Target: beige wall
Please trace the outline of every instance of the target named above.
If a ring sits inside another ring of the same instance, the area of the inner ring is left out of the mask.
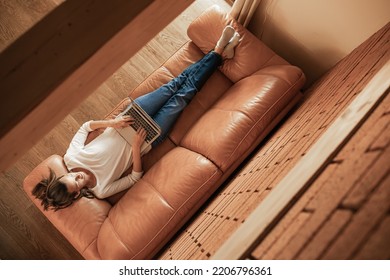
[[[274,50],[290,62],[301,67],[304,71],[308,79],[307,87],[311,83],[371,35],[390,21],[390,0],[262,0],[248,28]]]

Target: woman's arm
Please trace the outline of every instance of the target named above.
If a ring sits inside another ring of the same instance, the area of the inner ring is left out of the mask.
[[[137,172],[133,170],[130,174],[119,179],[108,185],[103,188],[96,188],[92,189],[92,191],[97,198],[101,199],[106,198],[129,188],[135,184],[142,176],[144,172]]]
[[[119,128],[123,128],[132,124],[135,121],[129,116],[122,116],[117,118],[106,120],[98,120],[90,121],[89,125],[91,129],[91,130],[95,130],[110,127]]]
[[[84,144],[89,132],[93,131],[92,130],[90,127],[90,122],[92,121],[87,121],[89,122],[86,122],[81,126],[77,132],[73,137],[69,145],[68,149],[66,153],[78,153],[76,152],[84,147]]]
[[[133,150],[133,171],[137,172],[141,172],[143,171],[142,169],[141,152],[141,148],[144,142],[146,135],[146,131],[143,129],[139,129],[135,138],[134,137],[134,142],[132,146]]]

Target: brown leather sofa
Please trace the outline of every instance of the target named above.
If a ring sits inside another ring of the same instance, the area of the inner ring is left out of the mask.
[[[56,212],[43,210],[39,201],[31,196],[31,191],[35,184],[48,174],[49,165],[59,175],[68,172],[60,155],[54,155],[48,158],[38,166],[25,178],[24,189],[37,206],[55,226],[86,259],[151,259],[189,219],[287,113],[301,97],[300,90],[306,79],[300,69],[291,65],[272,51],[247,30],[234,21],[233,25],[242,37],[242,41],[236,49],[235,57],[224,64],[211,78],[193,100],[180,117],[166,141],[143,157],[145,174],[141,180],[128,190],[106,200],[92,199],[82,199],[70,207]],[[134,98],[152,90],[178,75],[185,67],[199,59],[205,53],[212,49],[224,28],[232,19],[215,6],[206,11],[189,26],[188,33],[190,40],[162,66],[151,75],[129,95]],[[110,118],[127,105],[127,97],[106,118]],[[91,141],[96,136],[96,132],[90,134],[87,141]]]

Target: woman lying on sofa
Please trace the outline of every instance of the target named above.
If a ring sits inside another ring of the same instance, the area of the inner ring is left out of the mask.
[[[92,197],[105,198],[128,188],[137,182],[143,174],[140,150],[147,134],[143,129],[138,130],[134,141],[131,146],[119,135],[115,129],[122,128],[132,124],[133,120],[130,116],[124,116],[109,120],[89,121],[83,124],[73,138],[64,157],[65,164],[70,172],[58,178],[51,169],[49,178],[44,179],[34,187],[32,194],[40,200],[45,210],[51,209],[58,210],[69,206],[81,197],[94,198]],[[230,26],[226,26],[214,49],[197,62],[189,66],[178,76],[163,86],[152,92],[133,100],[152,117],[161,128],[161,134],[157,140],[153,142],[152,147],[156,146],[164,140],[176,120],[187,105],[225,58],[230,60],[234,55],[234,49],[240,40],[239,34]],[[98,129],[105,129],[103,133],[87,145],[85,143],[88,133]],[[131,174],[121,178],[123,173],[133,164]]]

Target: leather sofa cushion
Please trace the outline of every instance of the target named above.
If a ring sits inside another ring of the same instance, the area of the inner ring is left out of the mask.
[[[206,53],[212,49],[220,36],[222,31],[226,25],[231,24],[241,36],[242,40],[235,50],[235,55],[233,59],[227,60],[221,68],[221,72],[225,74],[231,81],[236,82],[241,79],[250,75],[261,68],[273,65],[283,65],[289,63],[279,56],[240,24],[238,23],[227,14],[223,12],[221,8],[217,6],[213,6],[191,23],[187,31],[187,33],[191,40],[205,53]]]
[[[209,192],[211,188],[215,187],[215,182],[220,178],[222,174],[215,165],[203,156],[178,146],[169,152],[148,171],[142,179],[123,196],[110,212],[108,218],[101,228],[98,241],[98,249],[103,259],[137,259],[151,257],[183,224],[186,219],[196,210],[194,206]]]
[[[259,71],[255,74],[241,80],[231,87],[211,109],[203,115],[199,121],[195,124],[181,142],[182,146],[203,155],[212,161],[224,172],[229,168],[239,155],[246,152],[261,132],[267,129],[270,124],[291,101],[296,95],[297,92],[304,82],[304,77],[298,68],[290,65],[280,66],[278,72],[272,71]],[[277,76],[274,72],[282,77]]]
[[[130,96],[135,99],[137,97],[145,94],[152,91],[166,83],[180,74],[185,68],[201,58],[203,54],[196,45],[191,42],[186,42],[182,47],[167,60],[164,64],[151,74],[139,85],[130,93]]]

